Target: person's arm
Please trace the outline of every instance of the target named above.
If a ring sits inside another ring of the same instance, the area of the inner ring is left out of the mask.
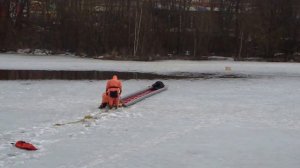
[[[106,93],[108,91],[109,87],[109,81],[107,81],[106,86]]]
[[[122,92],[122,82],[120,80],[120,95]]]

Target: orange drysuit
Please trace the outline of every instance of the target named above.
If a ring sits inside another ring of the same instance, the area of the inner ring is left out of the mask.
[[[118,80],[118,78],[115,74],[112,79],[108,81],[107,82],[106,88],[106,92],[108,96],[108,103],[110,108],[115,107],[119,107],[120,103],[120,97],[122,90],[122,84],[120,80]]]

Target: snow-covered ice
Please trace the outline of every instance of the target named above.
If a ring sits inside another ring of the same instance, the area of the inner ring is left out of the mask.
[[[100,114],[98,108],[101,94],[105,86],[105,81],[65,81],[61,80],[21,81],[0,81],[0,168],[39,168],[43,167],[52,168],[142,168],[209,168],[213,167],[222,168],[279,168],[286,167],[290,168],[299,167],[300,163],[300,103],[300,78],[294,74],[298,74],[299,64],[250,63],[257,74],[261,71],[272,75],[258,78],[240,79],[205,79],[183,80],[162,80],[168,86],[168,90],[129,107]],[[154,83],[154,80],[123,80],[124,95]],[[10,143],[19,140],[29,141],[40,149],[34,152],[25,151],[14,148]],[[53,124],[79,120],[90,114],[98,116],[96,120],[57,127]],[[232,63],[245,72],[251,74],[247,66],[241,66],[245,63]],[[210,72],[219,62],[206,62],[207,67],[211,66]],[[185,67],[190,67],[189,62],[184,61],[179,64]],[[272,68],[266,70],[263,64]],[[141,64],[132,62],[137,67]],[[112,66],[100,61],[108,67]],[[279,66],[285,69],[275,69]]]
[[[71,55],[67,56],[36,56],[9,54],[0,54],[0,69],[35,70],[88,70],[111,71],[111,70],[118,71],[141,72],[150,72],[164,74],[181,72],[212,73],[229,73],[225,70],[227,66],[231,69],[230,73],[241,74],[248,74],[262,76],[268,76],[276,74],[283,76],[300,76],[300,67],[299,63],[278,63],[256,62],[246,62],[224,61],[184,61],[180,60],[158,61],[149,62],[131,61],[119,61],[101,60],[76,57]]]

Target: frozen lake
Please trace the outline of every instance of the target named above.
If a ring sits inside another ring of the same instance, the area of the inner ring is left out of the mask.
[[[232,168],[267,168],[300,167],[300,104],[300,77],[283,77],[279,76],[249,79],[167,80],[162,82],[169,86],[168,90],[145,100],[128,108],[119,109],[109,113],[99,114],[98,106],[100,101],[100,96],[105,86],[105,81],[0,81],[0,167],[7,168],[39,168],[43,167],[52,168],[147,168],[209,168],[213,167]],[[149,85],[156,81],[147,80],[123,80],[124,95]],[[34,152],[23,151],[13,147],[10,143],[19,140],[29,141],[40,149]],[[78,120],[89,114],[98,115],[98,119],[85,123],[73,124],[57,127],[53,124]]]

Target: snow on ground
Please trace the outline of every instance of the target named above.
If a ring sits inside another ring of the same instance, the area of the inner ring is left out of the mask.
[[[98,109],[101,94],[105,86],[105,81],[65,81],[61,80],[19,81],[0,81],[0,167],[7,168],[99,168],[198,168],[225,167],[232,168],[267,168],[298,167],[300,163],[300,107],[299,103],[300,95],[300,69],[299,64],[289,63],[255,63],[224,61],[203,62],[187,61],[137,62],[105,61],[72,57],[43,57],[0,54],[0,69],[47,69],[106,70],[143,71],[165,73],[178,71],[193,72],[223,72],[226,66],[232,67],[232,73],[241,73],[263,75],[259,78],[237,79],[205,79],[183,80],[163,80],[169,86],[168,90],[127,108],[120,109],[107,113],[100,113]],[[154,80],[125,80],[123,84],[125,95],[152,84]],[[31,142],[38,147],[38,151],[30,152],[17,149],[9,143],[23,140]],[[82,123],[71,124],[58,127],[54,124],[80,120],[87,115],[94,115],[97,119]]]
[[[38,168],[42,167],[73,168],[94,168],[98,167],[109,168],[162,168],[197,168],[224,167],[237,168],[270,167],[274,168],[291,167],[298,167],[300,163],[300,115],[299,111],[300,87],[300,78],[290,77],[286,78],[274,77],[275,78],[237,79],[180,80],[169,80],[163,81],[169,86],[168,90],[145,100],[128,108],[119,109],[110,113],[98,114],[99,96],[104,89],[105,81],[0,81],[0,167],[7,168]],[[124,95],[155,82],[148,80],[129,80],[124,82]],[[40,150],[33,152],[22,151],[11,146],[10,143],[21,139],[35,143]],[[57,127],[53,124],[77,120],[88,114],[96,114],[100,116],[97,120],[86,123],[79,123]]]
[[[143,72],[152,72],[164,74],[167,73],[186,72],[209,73],[229,73],[225,71],[226,67],[231,67],[230,73],[241,74],[264,75],[272,75],[275,73],[282,76],[300,76],[300,63],[277,63],[255,62],[246,62],[224,61],[184,61],[180,60],[147,62],[125,61],[120,61],[100,60],[76,57],[71,55],[67,56],[37,56],[9,54],[0,54],[0,69],[7,69],[30,70],[32,69],[37,70],[88,70],[111,71],[111,70],[118,71]]]

